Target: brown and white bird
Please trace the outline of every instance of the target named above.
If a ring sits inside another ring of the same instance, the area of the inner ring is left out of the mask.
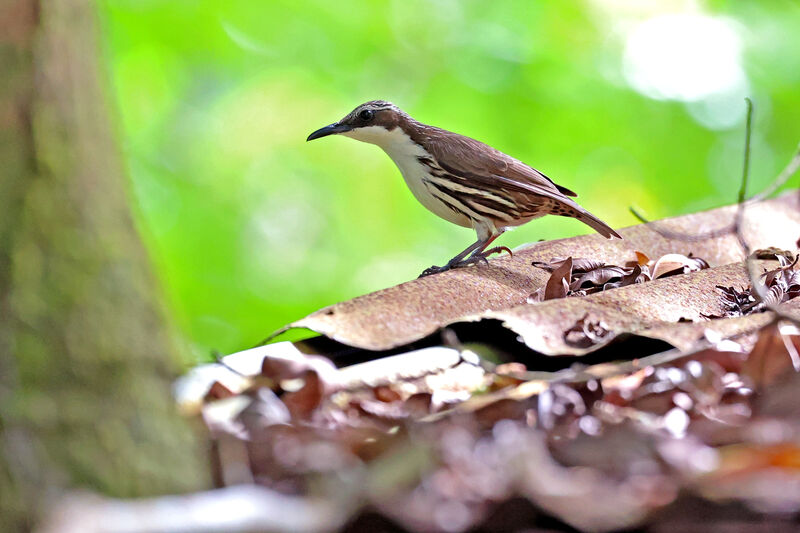
[[[423,271],[422,276],[485,261],[487,256],[508,249],[504,247],[486,248],[504,231],[539,217],[550,214],[576,218],[588,225],[607,238],[620,237],[613,229],[568,197],[577,195],[567,188],[557,185],[541,172],[477,140],[439,128],[420,123],[391,103],[379,100],[363,103],[342,119],[311,133],[308,141],[334,134],[340,134],[381,147],[397,165],[407,185],[417,200],[436,215],[458,225],[475,229],[478,240],[441,267],[433,266]]]

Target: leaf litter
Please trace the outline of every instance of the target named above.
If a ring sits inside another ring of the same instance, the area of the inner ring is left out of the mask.
[[[207,426],[215,455],[215,478],[220,486],[250,482],[281,494],[349,509],[349,521],[334,520],[318,531],[508,531],[528,529],[606,531],[636,528],[643,531],[687,528],[694,521],[743,528],[800,516],[800,410],[795,399],[800,382],[800,329],[757,306],[712,318],[698,309],[728,309],[725,293],[698,290],[724,279],[748,286],[743,263],[711,268],[700,258],[667,253],[655,261],[640,252],[635,263],[618,266],[582,258],[556,258],[540,266],[551,273],[544,290],[548,299],[503,311],[508,328],[513,314],[527,313],[523,338],[546,324],[532,317],[558,317],[562,353],[584,353],[627,331],[674,331],[694,330],[695,336],[675,350],[595,364],[572,363],[552,372],[527,369],[522,343],[518,362],[492,364],[472,348],[448,337],[446,346],[432,346],[338,369],[323,353],[311,353],[299,343],[280,343],[244,352],[248,361],[225,359],[220,371],[240,373],[239,367],[251,369],[235,386],[213,379],[193,407]],[[790,313],[798,311],[796,261],[777,253],[763,258],[759,283],[780,289],[780,305]],[[656,319],[648,322],[631,310],[616,314],[603,312],[633,301],[623,291],[637,291]],[[693,311],[679,296],[688,293],[697,319],[682,323],[668,305],[675,300],[684,315]]]
[[[693,519],[743,527],[800,514],[800,493],[793,489],[800,481],[800,405],[795,400],[800,381],[794,367],[800,342],[800,331],[792,324],[773,322],[759,330],[755,344],[747,349],[733,340],[687,352],[675,351],[625,362],[574,366],[555,372],[530,372],[517,363],[486,368],[470,350],[446,348],[449,361],[444,368],[405,378],[376,383],[376,361],[333,371],[317,372],[315,357],[295,351],[288,365],[284,354],[275,361],[273,345],[252,351],[250,358],[262,358],[261,371],[241,390],[206,396],[198,408],[207,422],[222,403],[241,398],[237,407],[208,427],[215,450],[240,450],[217,455],[218,483],[238,479],[231,472],[247,471],[252,482],[285,494],[341,504],[353,509],[349,524],[332,524],[331,530],[370,531],[377,524],[395,531],[498,531],[498,513],[507,506],[525,506],[526,512],[503,517],[503,531],[546,526],[551,530],[611,531],[636,527],[644,531],[684,523],[692,517],[675,511],[688,497],[703,502]],[[411,351],[387,362],[388,376],[395,366],[415,360]],[[588,335],[603,335],[601,325],[583,322]],[[741,506],[733,516],[724,512],[729,504]],[[365,380],[356,379],[363,368]]]
[[[534,261],[532,265],[552,273],[544,286],[538,289],[528,297],[527,302],[532,303],[570,296],[584,296],[605,290],[628,286],[653,280],[697,271],[709,268],[709,263],[700,258],[673,253],[664,255],[656,261],[650,260],[643,252],[635,251],[637,260],[627,262],[624,266],[612,265],[596,260],[584,258],[553,258],[549,263]]]
[[[771,251],[767,254],[757,250],[754,254],[756,258],[773,259],[778,260],[779,266],[762,274],[761,279],[766,291],[766,296],[762,299],[757,298],[751,286],[744,288],[737,289],[731,286],[715,286],[721,293],[724,310],[722,314],[703,316],[710,319],[716,318],[744,316],[756,312],[761,312],[768,308],[788,301],[800,294],[800,276],[795,269],[799,256],[786,255],[790,252],[778,251]]]
[[[327,333],[341,347],[376,360],[339,368],[340,361],[318,343],[277,343],[226,357],[218,379],[203,373],[203,385],[181,402],[185,411],[198,414],[210,432],[217,485],[252,483],[276,492],[347,510],[348,520],[336,515],[316,531],[608,531],[636,529],[642,531],[765,527],[790,530],[800,515],[800,411],[796,397],[800,382],[800,288],[796,252],[781,248],[787,239],[753,239],[765,247],[752,255],[767,297],[762,301],[752,287],[745,258],[733,252],[735,241],[723,236],[692,250],[663,238],[657,246],[610,249],[590,238],[513,255],[518,269],[520,256],[534,269],[513,280],[511,294],[477,310],[469,304],[456,313],[449,304],[470,302],[485,280],[471,279],[479,270],[424,278],[425,296],[397,288],[334,306],[295,324]],[[424,335],[451,323],[455,331],[467,331],[494,320],[520,339],[509,347],[513,360],[493,361],[500,349],[491,335],[463,345],[452,335],[419,343]],[[666,343],[661,352],[625,351],[635,346],[622,338],[654,338]],[[567,356],[561,368],[545,371],[536,368],[534,355]],[[423,305],[453,289],[456,280],[463,290],[427,315]],[[795,244],[800,218],[778,207],[778,211]],[[383,315],[392,297],[397,295],[398,320]],[[696,228],[699,218],[677,219],[677,227]],[[363,333],[355,332],[371,310],[377,311]],[[606,360],[580,358],[607,348]],[[581,255],[560,254],[573,248]]]

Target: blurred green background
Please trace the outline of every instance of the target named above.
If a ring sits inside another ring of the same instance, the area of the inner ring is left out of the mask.
[[[198,359],[206,359],[212,348],[228,353],[251,346],[273,330],[320,307],[416,277],[424,267],[444,262],[474,241],[474,233],[436,218],[414,200],[392,162],[379,148],[340,137],[305,143],[306,135],[370,99],[389,99],[418,119],[480,139],[528,163],[580,194],[580,203],[614,227],[636,223],[626,208],[633,204],[655,219],[734,202],[741,171],[745,95],[753,99],[756,111],[753,139],[752,191],[767,183],[788,161],[800,137],[800,3],[792,0],[759,2],[600,0],[573,1],[301,0],[101,0],[110,83],[120,115],[120,134],[132,183],[136,211],[187,348]],[[547,217],[505,234],[498,243],[509,246],[589,232],[588,228],[570,219]]]

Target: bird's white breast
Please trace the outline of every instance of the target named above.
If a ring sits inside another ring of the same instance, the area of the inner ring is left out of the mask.
[[[468,217],[455,212],[434,196],[424,180],[428,173],[428,168],[419,161],[420,157],[431,158],[431,155],[415,142],[399,127],[389,130],[379,126],[369,126],[355,129],[342,134],[363,142],[375,144],[381,147],[399,168],[407,185],[417,200],[433,213],[444,219],[461,226],[472,227],[472,223]]]

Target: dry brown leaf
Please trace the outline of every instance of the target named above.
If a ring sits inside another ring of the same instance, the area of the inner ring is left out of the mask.
[[[703,257],[712,267],[745,260],[735,234],[696,243],[668,239],[641,224],[620,230],[623,240],[607,240],[598,235],[586,235],[567,239],[537,243],[515,252],[513,256],[493,259],[489,264],[455,270],[418,279],[325,308],[293,323],[290,327],[307,328],[348,345],[373,350],[386,350],[418,340],[463,317],[487,311],[497,311],[523,304],[528,296],[546,283],[549,273],[531,263],[548,261],[554,257],[584,257],[607,264],[623,265],[627,262],[673,253]],[[747,207],[743,223],[743,235],[753,248],[777,247],[781,249],[794,249],[800,229],[800,208],[797,195],[791,192],[777,198]],[[674,231],[693,234],[724,226],[732,221],[736,210],[735,205],[709,211],[660,221],[658,226]]]
[[[621,281],[627,274],[623,267],[612,265],[605,265],[583,274],[573,282],[570,288],[577,290],[583,288],[588,288],[592,286],[602,286],[612,281],[616,280]]]
[[[637,259],[637,263],[640,267],[648,265],[650,261],[650,258],[645,254],[637,250],[635,253]]]
[[[793,371],[792,353],[788,349],[777,323],[773,322],[762,329],[759,333],[758,340],[742,366],[742,374],[750,378],[757,388],[762,388],[774,382],[789,371]]]
[[[403,396],[393,387],[389,385],[380,385],[372,389],[373,394],[376,400],[386,403],[390,403],[402,400]]]
[[[743,502],[763,513],[774,513],[783,515],[800,510],[800,497],[796,488],[800,482],[800,449],[796,442],[781,442],[777,443],[738,443],[721,447],[718,454],[719,460],[718,468],[709,475],[700,479],[697,489],[707,500]],[[784,529],[776,523],[763,531],[796,531],[796,525],[787,523]]]
[[[569,281],[572,275],[572,258],[570,257],[563,262],[563,264],[553,271],[545,286],[544,296],[544,300],[551,300],[566,297],[569,289]]]
[[[755,258],[765,260],[772,259],[779,260],[781,257],[790,262],[794,261],[795,254],[788,250],[784,250],[774,247],[769,247],[771,248],[758,249],[752,252],[752,254]],[[800,241],[798,241],[798,247],[800,247]]]
[[[701,270],[709,266],[707,262],[701,259],[689,257],[681,254],[672,253],[660,257],[652,268],[652,278],[655,279],[678,273],[686,273]]]
[[[643,276],[642,267],[638,264],[634,264],[630,273],[626,274],[621,280],[621,286],[627,286],[635,283],[639,283],[647,280],[650,278],[647,276]]]
[[[228,398],[236,394],[227,387],[218,381],[214,381],[206,394],[204,399],[206,402],[214,400]]]
[[[574,257],[576,258],[554,258],[549,262],[532,261],[532,265],[552,273],[570,259],[572,260],[572,268],[573,274],[585,273],[604,266],[604,263],[590,258]]]
[[[299,390],[285,393],[281,399],[288,409],[294,419],[308,419],[321,402],[325,392],[323,383],[316,371],[312,370],[307,370],[302,374],[303,384]]]

